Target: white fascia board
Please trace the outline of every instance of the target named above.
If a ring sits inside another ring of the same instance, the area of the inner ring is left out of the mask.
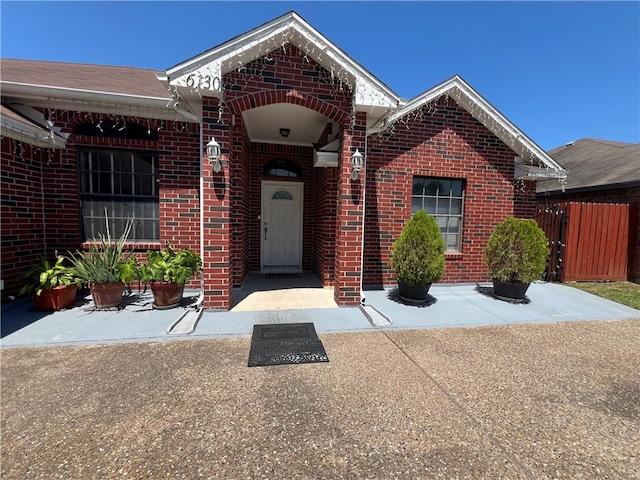
[[[0,129],[1,135],[35,146],[43,148],[65,148],[66,144],[66,140],[54,133],[34,125],[32,126],[13,118],[2,115],[0,117]]]
[[[369,90],[363,90],[359,97],[363,105],[398,107],[399,97],[394,92],[355,62],[339,48],[327,39],[295,13],[291,12],[248,32],[166,71],[165,77],[157,76],[161,80],[166,78],[167,83],[178,87],[191,88],[187,83],[187,78],[193,74],[205,76],[220,80],[223,75],[280,47],[285,43],[290,43],[303,50],[315,61],[326,68],[333,63],[348,73],[358,90],[358,84],[367,84]],[[219,88],[207,89],[206,93],[216,96],[220,96]],[[377,103],[367,102],[366,98],[380,98]],[[377,96],[370,93],[374,90],[379,92]]]
[[[456,75],[452,78],[429,90],[411,100],[399,111],[390,118],[391,123],[443,95],[447,94],[453,98],[475,118],[507,145],[523,158],[525,158],[531,163],[536,160],[547,169],[552,170],[550,178],[566,178],[566,171],[536,144],[460,77]]]
[[[9,82],[2,81],[0,85],[2,90],[2,96],[38,106],[53,106],[59,109],[79,110],[97,113],[130,116],[138,116],[146,118],[169,120],[192,121],[192,120],[180,115],[168,106],[172,99],[167,98],[150,97],[85,90],[60,87],[55,87]]]

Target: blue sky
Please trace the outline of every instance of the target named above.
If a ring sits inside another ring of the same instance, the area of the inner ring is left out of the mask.
[[[412,98],[457,73],[546,151],[573,140],[589,137],[635,143],[640,141],[640,2],[188,2],[15,2],[1,1],[1,57],[127,66],[164,70],[294,9],[297,13],[350,56],[402,97]]]

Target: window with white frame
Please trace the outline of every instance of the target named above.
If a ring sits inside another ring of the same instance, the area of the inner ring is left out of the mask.
[[[118,238],[122,233],[128,220],[133,220],[129,241],[159,241],[158,155],[150,152],[90,148],[80,148],[78,153],[80,205],[83,239],[89,241],[99,238],[100,234],[106,235],[106,219],[109,219],[109,230],[112,238]]]
[[[440,228],[446,243],[447,251],[461,251],[462,224],[464,196],[464,180],[458,179],[430,177],[414,176],[412,192],[412,214],[422,209],[435,218]]]

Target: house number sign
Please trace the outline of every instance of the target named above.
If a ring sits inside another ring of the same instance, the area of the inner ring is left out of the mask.
[[[211,75],[203,75],[199,73],[195,73],[188,75],[185,82],[187,87],[192,88],[206,90],[221,91],[221,81],[219,77],[215,77]]]

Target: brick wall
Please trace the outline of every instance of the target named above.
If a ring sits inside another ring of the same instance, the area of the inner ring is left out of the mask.
[[[445,273],[441,281],[447,283],[465,283],[489,280],[487,268],[482,261],[483,252],[493,227],[507,216],[512,215],[523,218],[532,218],[535,211],[535,188],[530,182],[519,182],[514,186],[514,159],[515,153],[451,99],[441,98],[424,111],[424,115],[410,118],[407,123],[399,122],[392,132],[368,138],[367,175],[367,197],[364,284],[371,286],[391,285],[396,280],[388,262],[393,243],[411,215],[412,176],[430,176],[463,179],[465,183],[465,193],[461,253],[447,253]]]
[[[313,271],[325,286],[333,286],[335,263],[337,184],[337,167],[315,168],[315,177],[316,193],[314,205],[315,216],[314,225]]]
[[[578,202],[605,203],[623,203],[632,205],[631,214],[632,218],[630,227],[629,280],[640,283],[640,187],[611,189],[595,191],[574,193],[571,192],[546,195],[538,197],[539,204],[567,202],[573,201]]]
[[[231,166],[234,178],[235,187],[232,191],[232,199],[231,206],[233,214],[231,218],[232,254],[233,286],[240,286],[249,270],[250,262],[252,223],[255,219],[251,217],[252,193],[251,177],[245,174],[250,169],[250,155],[251,145],[246,132],[238,119],[237,124],[234,128],[233,158],[239,160]]]
[[[52,259],[56,250],[61,253],[88,246],[82,244],[79,211],[77,147],[82,146],[141,150],[159,152],[160,242],[141,242],[128,244],[143,261],[146,249],[158,249],[168,240],[178,248],[190,248],[199,253],[199,136],[197,124],[126,118],[129,125],[138,122],[145,123],[151,128],[160,128],[157,141],[102,137],[70,134],[66,149],[53,151],[37,149],[25,145],[23,159],[17,160],[13,154],[15,142],[7,137],[2,139],[2,276],[7,287],[3,292],[3,301],[16,294],[21,285],[17,278],[23,270],[37,263],[41,254]],[[56,111],[55,123],[68,133],[72,133],[74,125],[99,121],[100,115],[81,112]],[[187,288],[199,288],[199,279],[193,278]]]
[[[48,250],[43,219],[42,182],[44,165],[49,159],[50,151],[33,147],[6,137],[1,139],[1,160],[0,177],[2,182],[0,220],[2,225],[1,244],[1,257],[2,265],[0,277],[4,282],[2,297],[3,303],[11,297],[17,297],[22,284],[21,275],[29,268],[38,263],[41,256],[53,257],[53,250]],[[59,161],[55,153],[51,161]]]

